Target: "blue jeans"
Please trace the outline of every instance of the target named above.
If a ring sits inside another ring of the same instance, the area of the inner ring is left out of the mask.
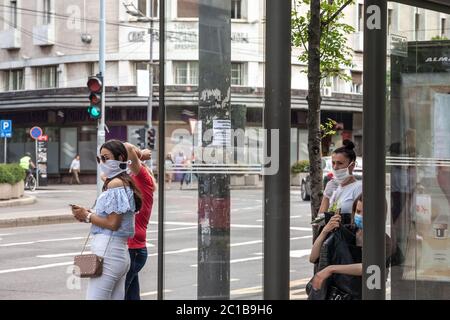
[[[147,252],[147,248],[142,248],[138,249],[128,249],[131,261],[130,268],[126,276],[125,287],[125,300],[140,300],[140,291],[138,274],[145,264],[148,256]]]

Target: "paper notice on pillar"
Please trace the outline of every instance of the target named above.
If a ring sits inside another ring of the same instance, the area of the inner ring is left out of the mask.
[[[434,114],[433,119],[434,121],[431,131],[434,132],[433,146],[434,152],[434,157],[440,159],[450,159],[450,129],[449,125],[450,121],[450,94],[443,94],[435,93],[434,96],[434,102],[433,107]]]
[[[231,146],[231,120],[213,120],[213,141],[212,145],[215,146]]]

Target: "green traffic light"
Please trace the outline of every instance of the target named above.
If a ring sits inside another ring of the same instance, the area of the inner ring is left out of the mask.
[[[89,106],[87,111],[91,118],[96,119],[98,119],[100,116],[101,115],[101,111],[99,107],[95,106]]]

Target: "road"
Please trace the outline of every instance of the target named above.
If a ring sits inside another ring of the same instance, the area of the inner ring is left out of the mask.
[[[73,277],[70,273],[74,255],[79,254],[90,227],[82,223],[60,224],[0,229],[0,299],[41,299],[45,300],[62,299],[84,299],[87,280]],[[263,234],[262,189],[254,190],[231,190],[231,257],[230,272],[231,299],[262,299],[263,265]],[[165,299],[197,299],[197,192],[193,190],[169,190],[166,195],[165,240]],[[312,266],[308,261],[312,237],[310,225],[309,202],[300,201],[300,191],[291,191],[290,261],[291,299],[305,299],[304,286],[312,275]],[[147,263],[140,274],[141,292],[142,299],[156,299],[157,272],[157,207],[155,206],[148,231],[148,245],[149,257]],[[56,191],[41,191],[40,197],[49,197],[44,201],[50,201],[52,194],[61,204],[66,203],[64,193],[60,194]],[[80,203],[90,203],[91,199],[81,194],[73,197],[80,197]],[[58,210],[56,205],[52,210]]]

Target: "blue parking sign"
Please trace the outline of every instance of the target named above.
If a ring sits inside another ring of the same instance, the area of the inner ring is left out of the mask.
[[[10,120],[0,120],[0,137],[12,138],[12,121]]]

